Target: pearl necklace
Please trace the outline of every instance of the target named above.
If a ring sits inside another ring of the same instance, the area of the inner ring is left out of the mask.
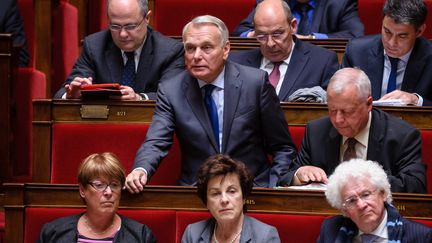
[[[88,220],[88,216],[86,215],[84,215],[83,220],[84,218],[84,222],[88,231],[93,233],[97,235],[103,235],[107,232],[114,226],[114,222],[106,229],[105,230],[101,232],[97,232],[92,229],[92,226]]]
[[[234,243],[240,235],[241,233],[241,229],[230,242],[230,243]],[[215,243],[219,243],[216,237],[216,234],[215,233],[217,228],[217,224],[216,223],[215,228],[213,234],[213,236]]]

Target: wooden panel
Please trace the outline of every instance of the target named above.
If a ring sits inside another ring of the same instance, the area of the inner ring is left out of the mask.
[[[51,94],[51,79],[52,57],[52,13],[51,11],[53,2],[50,0],[34,0],[35,4],[35,29],[36,27],[35,34],[36,43],[35,46],[36,64],[36,68],[46,74],[46,94]]]
[[[31,184],[19,184],[5,183],[6,199],[5,205],[6,221],[6,225],[12,225],[15,227],[6,227],[6,242],[22,242],[22,238],[24,226],[24,211],[26,207],[85,207],[80,199],[77,185]],[[280,190],[269,189],[255,188],[247,200],[248,212],[294,214],[323,215],[333,215],[338,214],[337,210],[330,207],[327,203],[323,192]],[[133,195],[124,190],[120,204],[122,209],[162,209],[196,211],[206,211],[205,205],[199,200],[196,194],[196,188],[192,187],[177,187],[147,186],[142,193]],[[394,205],[399,209],[401,214],[407,218],[412,219],[421,219],[432,220],[432,195],[393,193]]]

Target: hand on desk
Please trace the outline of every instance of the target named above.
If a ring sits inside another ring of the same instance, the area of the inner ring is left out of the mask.
[[[139,94],[135,93],[133,89],[131,87],[122,85],[121,87],[120,85],[120,90],[122,94],[121,96],[116,96],[112,97],[113,99],[126,100],[142,100],[141,96]]]
[[[301,185],[312,182],[318,182],[327,183],[328,179],[326,173],[321,168],[313,166],[301,166],[296,172],[295,177],[294,175],[293,185]]]
[[[385,95],[378,100],[382,101],[380,100],[399,99],[403,104],[416,105],[417,105],[419,99],[417,95],[403,91],[399,90],[395,90]]]
[[[144,187],[147,182],[147,175],[143,170],[137,169],[135,170],[134,170],[129,174],[128,174],[126,178],[125,187],[129,192],[133,194],[136,193],[143,191]]]
[[[81,94],[80,87],[83,85],[92,84],[92,77],[85,78],[79,77],[75,77],[70,84],[66,84],[65,86],[66,96],[67,99],[77,99],[81,98]]]

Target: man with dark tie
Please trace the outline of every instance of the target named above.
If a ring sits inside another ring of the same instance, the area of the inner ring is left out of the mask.
[[[160,83],[154,115],[144,143],[137,152],[132,171],[126,178],[126,188],[133,193],[141,192],[144,186],[155,172],[159,164],[172,145],[174,132],[180,144],[182,169],[178,184],[183,185],[195,185],[198,168],[210,156],[216,154],[226,154],[236,159],[243,161],[254,176],[254,185],[260,187],[271,187],[275,186],[281,174],[286,172],[289,165],[296,155],[296,149],[291,139],[285,119],[275,92],[268,80],[267,73],[261,70],[240,65],[226,60],[230,49],[230,43],[228,39],[228,29],[221,20],[212,16],[206,15],[195,18],[183,28],[183,40],[185,52],[185,61],[187,70]]]
[[[327,178],[341,162],[354,158],[358,158],[376,161],[382,166],[388,175],[392,191],[401,192],[426,193],[426,185],[425,167],[421,157],[421,137],[419,131],[411,125],[376,108],[372,108],[371,85],[369,80],[365,73],[359,69],[353,68],[345,68],[336,72],[330,81],[327,91],[327,100],[329,116],[309,122],[306,127],[301,149],[296,160],[292,163],[288,172],[280,180],[279,185],[300,185],[312,182],[327,183]]]
[[[339,210],[342,215],[333,216],[324,220],[321,226],[320,234],[317,243],[332,243],[336,242],[345,243],[377,243],[390,242],[407,243],[432,242],[432,228],[426,226],[422,224],[405,219],[392,204],[392,199],[391,186],[386,172],[380,164],[369,160],[355,159],[340,164],[329,178],[329,180],[325,194],[327,200],[331,206]]]
[[[330,38],[350,38],[362,36],[364,35],[364,27],[358,15],[357,0],[283,0],[288,4],[292,11],[295,18],[299,24],[297,31],[298,37],[307,38],[317,38],[321,39]],[[238,26],[233,33],[233,35],[243,37],[253,37],[255,33],[253,32],[254,25],[253,20],[256,7]],[[256,0],[256,6],[263,1],[264,0]]]
[[[353,39],[348,43],[342,63],[342,67],[358,67],[363,70],[370,78],[372,85],[372,96],[374,100],[398,100],[404,104],[423,106],[432,106],[432,43],[421,35],[426,29],[427,8],[424,0],[387,0],[383,10],[382,31],[380,35],[367,36],[362,38]]]
[[[180,42],[164,36],[152,29],[148,26],[151,14],[147,0],[108,0],[107,9],[109,24],[109,29],[90,35],[85,38],[81,56],[79,57],[61,89],[56,93],[55,98],[77,99],[81,97],[80,87],[86,84],[119,83],[122,95],[120,100],[140,100],[155,99],[159,81],[178,73],[184,70],[183,48]]]
[[[254,17],[254,24],[255,36],[260,44],[260,48],[250,50],[234,52],[230,53],[229,60],[248,66],[259,68],[268,72],[270,81],[275,88],[279,98],[282,101],[290,101],[290,95],[300,88],[311,88],[315,86],[321,86],[325,91],[329,79],[339,67],[336,53],[331,51],[300,40],[294,34],[298,27],[296,19],[293,17],[290,9],[287,3],[281,0],[266,0],[257,5]]]

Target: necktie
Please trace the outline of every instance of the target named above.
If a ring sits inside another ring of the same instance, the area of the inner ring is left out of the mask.
[[[308,13],[311,8],[311,6],[307,3],[298,3],[296,6],[297,11],[300,13],[300,22],[298,26],[297,33],[298,34],[305,35],[309,35],[310,33],[309,21],[309,17]]]
[[[204,86],[205,92],[204,101],[210,120],[212,127],[213,132],[217,145],[220,146],[219,143],[219,124],[217,108],[216,104],[211,95],[216,86],[215,86],[211,84],[208,84]]]
[[[389,58],[391,65],[391,71],[389,76],[387,89],[387,93],[389,93],[395,90],[396,89],[396,85],[397,71],[398,63],[399,59],[397,58],[389,57]]]
[[[128,86],[133,88],[134,84],[135,76],[135,67],[134,52],[125,52],[127,59],[126,65],[124,67],[122,75],[122,79],[121,81],[122,85]]]
[[[356,158],[356,155],[355,146],[357,142],[355,138],[348,138],[345,142],[346,145],[347,143],[347,148],[344,153],[343,156],[343,161],[347,161],[351,159]]]
[[[362,243],[373,243],[378,237],[378,236],[371,234],[362,234],[361,237]]]
[[[276,62],[272,63],[274,64],[273,70],[271,72],[269,76],[269,80],[271,84],[272,84],[274,88],[276,88],[280,78],[280,72],[279,67],[282,62]]]

